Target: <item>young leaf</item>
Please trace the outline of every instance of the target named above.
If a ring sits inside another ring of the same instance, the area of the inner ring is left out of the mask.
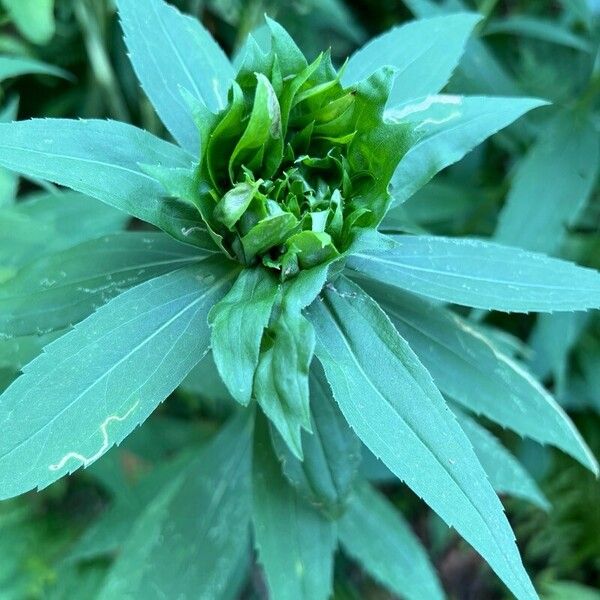
[[[326,600],[332,593],[333,559],[337,541],[334,522],[326,519],[304,501],[283,477],[280,465],[271,446],[266,420],[258,419],[254,446],[252,519],[259,560],[264,569],[271,597],[275,598],[301,600]]]
[[[143,87],[161,119],[179,144],[194,155],[198,154],[200,146],[198,131],[194,123],[192,113],[181,92],[181,88],[203,102],[213,113],[225,107],[227,92],[234,74],[231,64],[221,49],[197,19],[183,15],[174,7],[161,0],[118,0],[117,4],[132,64]]]
[[[65,71],[57,67],[33,59],[21,57],[0,56],[0,81],[17,76],[28,74],[33,74],[46,75],[67,78],[71,76]]]
[[[15,496],[36,487],[41,488],[82,466],[89,466],[115,444],[120,442],[156,408],[177,386],[208,349],[210,333],[207,318],[208,309],[223,296],[236,273],[226,260],[219,258],[172,272],[144,283],[120,295],[75,327],[72,331],[46,347],[45,352],[24,368],[23,373],[2,395],[0,403],[0,422],[3,434],[0,444],[0,498]],[[33,401],[43,395],[44,403]]]
[[[568,262],[490,242],[471,239],[405,235],[391,237],[397,243],[393,250],[361,252],[349,257],[348,266],[362,277],[369,278],[439,300],[477,308],[510,312],[545,312],[582,310],[600,307],[600,273]]]
[[[335,287],[326,288],[321,298],[309,307],[308,313],[317,335],[317,356],[322,364],[336,400],[348,422],[367,447],[399,478],[403,481],[478,551],[519,599],[538,598],[520,559],[513,534],[502,507],[468,441],[426,370],[380,308],[361,289],[344,278],[335,281]]]
[[[248,530],[251,496],[250,480],[252,420],[247,413],[237,416],[179,472],[174,470],[171,480],[148,506],[137,520],[99,595],[99,600],[136,597],[191,598],[228,598],[225,593],[242,556],[248,552]]]
[[[442,600],[444,596],[443,590],[432,565],[422,545],[400,513],[389,501],[366,482],[360,482],[356,487],[346,512],[339,522],[339,536],[343,549],[371,575],[394,593],[409,600]]]
[[[192,159],[185,151],[135,127],[117,122],[93,120],[36,119],[0,125],[0,165],[25,175],[49,180],[93,197],[158,227],[182,241],[203,245],[206,235],[199,225],[199,217],[196,208],[176,200],[165,200],[162,185],[141,169],[140,164],[159,164],[165,167],[190,167]]]
[[[496,492],[500,494],[507,494],[528,501],[545,510],[551,509],[549,503],[531,476],[510,452],[490,433],[475,421],[459,411],[455,410],[459,424],[473,445],[474,449]]]
[[[441,170],[457,162],[486,139],[513,122],[532,109],[544,105],[544,101],[527,98],[470,97],[449,95],[428,96],[430,97],[397,108],[393,105],[385,112],[386,121],[398,123],[404,122],[413,124],[416,140],[399,164],[392,179],[392,193],[395,205],[404,202],[428,182]]]
[[[389,101],[391,106],[398,106],[410,100],[436,94],[445,86],[461,57],[467,40],[481,17],[475,14],[463,13],[414,21],[393,29],[370,42],[354,54],[350,59],[342,77],[342,82],[346,87],[366,78],[382,66],[389,65],[394,67],[397,73]]]
[[[572,456],[594,472],[598,469],[596,461],[572,422],[548,392],[517,362],[497,348],[495,343],[451,311],[405,292],[376,284],[366,283],[366,290],[371,293],[390,317],[399,333],[403,336],[431,374],[437,386],[447,395],[476,414],[483,415],[505,427],[541,443],[554,445]]]
[[[301,428],[310,431],[310,418],[308,376],[314,348],[314,333],[311,325],[302,314],[302,309],[312,302],[325,283],[328,269],[324,265],[302,272],[287,284],[283,290],[279,313],[272,326],[265,335],[267,343],[261,354],[254,382],[254,394],[262,409],[272,422],[296,457],[302,459]]]
[[[254,374],[259,361],[260,347],[264,329],[268,324],[272,309],[279,293],[278,283],[274,276],[261,267],[243,269],[229,293],[217,304],[209,312],[209,322],[212,328],[211,343],[215,363],[224,382],[233,397],[244,406],[251,401]]]
[[[555,253],[561,246],[568,228],[574,223],[588,200],[598,176],[600,161],[600,140],[590,119],[567,111],[561,111],[547,126],[518,168],[505,205],[500,215],[495,238],[500,243],[546,253]],[[543,198],[543,202],[534,202],[531,198]]]
[[[201,260],[208,255],[197,248],[179,243],[162,233],[120,232],[90,241],[34,261],[19,271],[16,276],[0,287],[0,335],[20,336],[66,328],[84,318],[100,306],[126,289],[163,274]]]
[[[360,442],[350,428],[331,397],[331,393],[321,367],[315,361],[311,367],[310,384],[310,401],[312,421],[312,434],[302,432],[303,461],[298,460],[289,449],[287,445],[277,433],[273,432],[273,443],[287,479],[305,499],[331,517],[338,517],[344,510],[362,459]]]

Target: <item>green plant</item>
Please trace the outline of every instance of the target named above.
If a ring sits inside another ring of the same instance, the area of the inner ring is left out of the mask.
[[[441,95],[479,18],[466,13],[416,21],[376,38],[336,70],[326,52],[309,63],[283,28],[268,19],[269,38],[250,36],[234,67],[200,24],[158,0],[119,0],[118,5],[132,64],[147,94],[178,146],[122,122],[35,120],[0,125],[0,166],[73,189],[66,211],[87,194],[163,231],[123,231],[113,211],[101,212],[107,231],[92,222],[32,263],[18,254],[3,272],[0,293],[0,344],[15,345],[13,362],[2,366],[6,390],[0,398],[0,497],[7,498],[47,485],[82,466],[89,467],[151,414],[181,384],[190,388],[190,375],[213,396],[206,374],[220,374],[231,417],[208,442],[186,437],[186,449],[137,488],[138,506],[115,505],[114,538],[122,546],[98,597],[234,597],[249,559],[249,523],[270,590],[274,598],[325,598],[330,596],[334,553],[338,543],[380,581],[406,598],[443,596],[425,552],[398,512],[359,472],[362,455],[374,454],[477,550],[518,598],[536,598],[496,492],[511,492],[546,507],[539,490],[500,443],[456,404],[539,442],[557,446],[597,473],[597,463],[565,413],[511,354],[499,332],[469,321],[442,303],[509,312],[586,310],[600,306],[600,274],[567,262],[480,240],[377,232],[397,230],[385,218],[390,205],[403,203],[442,169],[456,162],[483,140],[545,102],[532,99]],[[22,230],[2,228],[26,255],[39,239],[26,224],[36,202],[23,202],[0,216]],[[390,553],[404,551],[411,559],[389,563]],[[47,221],[50,233],[68,220]],[[47,211],[54,199],[36,200]]]

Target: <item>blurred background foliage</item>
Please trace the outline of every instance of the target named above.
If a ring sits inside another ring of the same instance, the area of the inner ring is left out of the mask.
[[[390,214],[386,226],[398,231],[427,231],[447,235],[487,236],[508,244],[561,256],[600,270],[600,0],[180,0],[172,0],[180,9],[198,16],[231,56],[257,26],[265,12],[283,22],[309,57],[329,46],[337,63],[370,38],[411,18],[463,10],[479,10],[484,18],[447,90],[451,93],[539,96],[552,104],[524,118],[471,153]],[[38,493],[0,504],[0,599],[92,599],[135,514],[163,483],[161,464],[181,458],[176,451],[185,444],[202,443],[229,412],[229,399],[208,357],[169,401],[136,434],[89,469]],[[35,117],[105,117],[128,121],[162,135],[166,134],[133,76],[111,0],[0,0],[0,120]],[[528,569],[547,600],[600,600],[600,483],[575,463],[556,452],[496,431],[534,476],[552,506],[549,512],[512,497],[505,502]],[[504,344],[543,381],[572,416],[593,450],[600,457],[600,318],[598,314],[519,316],[473,312],[471,318],[506,330]],[[15,251],[0,258],[0,281],[36,255],[41,243],[65,248],[85,238],[86,226],[100,234],[126,226],[122,218],[89,204],[82,213],[75,198],[35,181],[18,181],[14,175],[0,171],[0,240],[7,235]],[[504,592],[481,560],[403,487],[386,480],[381,480],[388,497],[400,507],[430,551],[450,598],[501,599]],[[335,600],[391,598],[342,554],[336,566]],[[43,336],[0,342],[0,390],[18,375],[18,370],[50,340]],[[241,564],[239,582],[232,582],[232,597],[263,598],[265,589],[260,574]],[[58,202],[62,213],[50,217]]]

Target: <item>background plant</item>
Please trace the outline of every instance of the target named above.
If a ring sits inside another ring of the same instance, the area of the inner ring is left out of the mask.
[[[490,232],[489,225],[494,217],[494,211],[499,204],[499,200],[503,197],[501,193],[494,198],[494,203],[490,206],[488,205],[489,210],[488,214],[480,214],[477,221],[471,220],[471,223],[466,226],[460,225],[460,221],[454,217],[451,219],[447,219],[451,222],[449,224],[455,228],[457,223],[459,227],[463,227],[462,233],[483,233],[485,234]],[[217,405],[212,397],[204,400],[202,410],[200,414],[206,413],[212,415],[218,420],[220,418],[219,411],[224,411],[223,397],[226,393],[222,391],[217,396],[220,401]],[[415,227],[414,221],[418,219],[412,218],[411,216],[410,222],[406,217],[406,215],[398,213],[398,216],[393,220],[388,221],[387,230],[390,231],[404,231],[411,227]],[[507,153],[507,148],[506,144],[511,144],[510,139],[507,143],[502,137],[497,143],[500,149],[496,153],[492,152],[491,158],[492,162],[490,163],[492,166],[487,168],[491,170],[498,168],[498,164],[502,165],[502,161],[497,160]],[[47,215],[42,214],[40,206],[41,207],[45,206],[43,202],[38,200],[37,206],[32,205],[28,205],[26,210],[24,205],[19,205],[19,218],[22,218],[24,212],[28,216],[37,216],[27,214],[35,209],[41,217],[41,221],[45,224],[50,221]],[[176,406],[173,406],[173,410],[177,411],[180,410],[179,415],[183,416],[187,414],[193,414],[198,415],[198,409],[195,403],[199,400],[196,393],[189,398],[195,398],[195,401],[192,402],[192,406],[188,405],[190,400],[183,400],[184,404],[180,409],[176,409]],[[107,213],[105,218],[107,222],[107,231],[113,231],[124,225],[123,221],[119,224],[112,215],[109,218],[109,213]],[[514,152],[516,148],[524,147],[528,142],[535,134],[535,128],[532,124],[533,131],[529,133],[529,137],[519,142],[520,145],[515,146],[514,143],[508,146],[510,152]],[[509,322],[503,319],[499,319],[495,314],[492,319],[492,322],[496,324],[507,325],[515,332],[515,320],[513,319]],[[463,176],[465,181],[472,181],[472,174],[480,172],[481,167],[476,165],[475,168],[467,169],[464,171]],[[456,190],[457,184],[457,180],[460,184],[460,170],[456,170],[453,174],[454,178],[450,185],[446,186],[446,190],[452,191],[453,186]],[[36,238],[31,243],[28,251],[33,253],[29,255],[29,257],[33,256],[36,251],[35,242],[38,242],[37,248],[39,248],[39,241],[40,237],[35,235],[30,237]],[[80,219],[81,203],[71,203],[70,207],[74,210],[72,214],[77,215],[75,218]],[[90,227],[89,235],[95,236],[96,234],[100,234],[103,230]],[[67,241],[62,242],[62,248],[58,245],[57,249],[60,250],[67,247],[69,243],[76,243],[82,240],[75,240],[71,242]],[[19,360],[26,362],[31,356],[35,355],[35,349],[30,350],[30,354]],[[503,346],[508,354],[513,351],[514,343],[510,346]],[[19,352],[22,352],[26,346],[21,340],[18,345]],[[386,579],[386,574],[376,572],[375,574],[380,578]],[[19,368],[20,365],[16,364],[13,360],[13,366],[9,369]],[[88,491],[89,492],[96,488],[96,486],[90,485]],[[444,232],[444,226],[448,226],[442,223],[442,230],[436,229],[437,231]],[[411,206],[411,202],[405,206],[410,212]],[[102,569],[98,568],[93,570],[97,573],[101,573]],[[22,229],[28,229],[31,233],[32,229],[31,224],[29,222],[30,228],[25,227]],[[15,219],[13,212],[8,218],[12,218],[14,223]],[[517,332],[523,334],[522,332],[527,330],[521,329],[517,329]],[[453,215],[459,214],[460,211],[453,210]],[[95,300],[99,303],[103,301],[102,297]],[[67,582],[68,578],[65,576],[60,579]],[[412,206],[417,206],[416,200],[412,202]],[[89,201],[86,201],[86,206],[92,206]],[[488,89],[483,91],[491,92],[495,90]],[[206,389],[203,385],[203,393],[206,394]],[[66,232],[65,238],[68,238],[69,232]],[[206,369],[209,373],[215,369]],[[103,553],[112,551],[108,550],[104,549]],[[60,222],[64,223],[66,219],[61,219]],[[20,239],[25,236],[14,236]],[[419,227],[423,227],[423,223],[419,223]],[[41,341],[38,339],[34,339],[36,343]],[[200,381],[203,381],[202,376],[199,377]],[[176,448],[181,446],[175,443]],[[68,204],[68,200],[66,200],[64,205]],[[23,259],[26,263],[28,257]],[[12,261],[14,265],[15,260],[13,257]],[[427,187],[423,193],[427,193]],[[97,221],[97,217],[95,217],[93,221]],[[52,236],[57,238],[60,236],[54,235]],[[16,267],[10,267],[14,271]],[[440,193],[438,188],[436,194]],[[527,322],[524,323],[528,329]],[[522,350],[517,347],[518,352]],[[479,206],[480,202],[478,197],[478,205]],[[452,395],[452,391],[447,392]],[[502,175],[503,170],[499,171]],[[584,351],[583,356],[587,355]],[[43,343],[48,340],[42,340]],[[89,569],[85,569],[86,572],[90,570]],[[82,585],[80,582],[76,585]],[[543,500],[539,502],[543,504]],[[504,485],[507,485],[505,480]],[[429,188],[431,189],[435,190],[435,188]],[[439,115],[433,115],[436,117]],[[14,347],[14,343],[11,345]],[[98,463],[100,466],[102,463]],[[503,341],[506,342],[505,338]],[[580,378],[579,377],[581,383],[581,376]]]

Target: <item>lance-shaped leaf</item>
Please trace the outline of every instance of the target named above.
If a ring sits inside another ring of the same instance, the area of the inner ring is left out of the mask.
[[[345,551],[354,559],[371,575],[394,593],[409,600],[442,600],[444,595],[441,585],[423,546],[400,513],[389,501],[366,482],[360,482],[356,487],[346,512],[339,522],[339,538]]]
[[[193,206],[174,199],[165,200],[162,185],[153,177],[143,171],[140,165],[161,165],[165,167],[191,167],[192,158],[185,151],[142,130],[119,122],[94,120],[35,119],[0,125],[0,165],[25,175],[45,179],[91,196],[160,228],[177,238],[189,243],[205,244],[206,233],[199,231],[199,214]]]
[[[485,241],[426,236],[405,236],[392,236],[397,245],[393,249],[361,252],[349,257],[348,266],[362,277],[369,278],[439,300],[477,308],[510,312],[545,312],[582,310],[600,307],[600,273],[565,261]]]
[[[410,487],[479,552],[516,596],[521,599],[538,598],[521,561],[512,531],[497,497],[469,442],[426,370],[377,304],[357,286],[344,278],[339,278],[333,287],[326,288],[322,296],[310,306],[308,313],[317,335],[317,355],[323,366],[335,398],[348,422],[363,442],[393,473]]]
[[[575,221],[588,200],[598,175],[600,163],[600,140],[590,119],[583,115],[562,110],[546,127],[518,168],[508,198],[500,216],[495,238],[500,243],[546,253],[553,253],[560,248],[568,229]]]
[[[227,261],[219,258],[172,272],[144,283],[118,296],[74,328],[71,332],[49,345],[41,355],[23,369],[23,374],[2,394],[0,402],[0,423],[3,433],[0,445],[0,498],[14,496],[36,487],[42,488],[82,466],[88,466],[103,455],[112,445],[119,443],[157,407],[177,386],[208,349],[210,337],[207,315],[209,308],[224,295],[236,272]],[[43,396],[44,402],[34,400]]]
[[[474,420],[459,411],[454,411],[463,430],[473,445],[474,449],[496,492],[500,494],[506,494],[526,500],[545,510],[551,508],[549,503],[533,479],[525,469],[509,451],[489,432]]]
[[[432,376],[437,386],[447,395],[474,413],[483,415],[503,426],[543,444],[551,444],[568,453],[594,472],[598,467],[592,453],[569,418],[548,392],[523,367],[497,347],[496,343],[451,311],[408,293],[378,284],[365,282],[365,288],[381,305],[393,322],[397,330],[407,341]]]
[[[314,349],[314,332],[311,325],[302,314],[302,309],[312,302],[322,288],[326,281],[328,267],[323,265],[302,272],[288,283],[283,290],[277,316],[266,333],[264,343],[254,381],[254,394],[261,407],[297,458],[302,459],[301,428],[311,431],[309,403],[309,390],[308,377]]]
[[[437,93],[445,86],[462,55],[466,43],[481,15],[464,13],[417,20],[396,28],[376,38],[355,53],[350,59],[342,77],[343,85],[348,86],[368,77],[382,66],[389,65],[394,67],[397,72],[390,98],[391,105],[397,106],[415,98],[420,98]]]
[[[161,0],[118,0],[117,4],[130,57],[135,71],[145,91],[163,122],[180,145],[195,155],[199,153],[199,141],[198,130],[194,122],[192,112],[182,93],[182,89],[201,101],[211,110],[215,112],[225,106],[229,86],[234,74],[232,66],[222,50],[197,19],[183,15],[174,7]]]
[[[48,75],[66,78],[70,77],[68,73],[61,69],[33,59],[21,57],[0,56],[0,81],[13,77],[28,74],[33,74]]]
[[[260,347],[264,329],[268,324],[272,309],[279,293],[279,286],[276,277],[261,267],[243,269],[229,293],[217,304],[209,312],[209,322],[212,328],[211,345],[215,363],[223,380],[233,397],[243,405],[248,405],[252,395],[254,374],[259,361]]]
[[[302,498],[286,480],[281,472],[281,467],[271,445],[266,419],[257,419],[257,428],[255,440],[253,470],[253,494],[252,517],[259,560],[264,569],[271,597],[299,600],[326,600],[332,593],[333,555],[337,544],[335,523],[322,516]]]
[[[273,431],[273,443],[285,475],[289,481],[306,500],[333,518],[338,517],[344,510],[362,459],[360,441],[351,430],[333,399],[322,369],[316,360],[311,367],[310,384],[310,401],[312,421],[312,434],[302,432],[303,461],[298,460],[278,434]]]
[[[249,552],[248,542],[251,489],[250,467],[251,459],[252,420],[247,413],[236,417],[220,431],[216,438],[200,450],[194,460],[187,462],[183,469],[173,471],[171,480],[149,504],[137,520],[119,556],[108,575],[98,599],[158,597],[171,598],[232,598],[226,592],[243,555]]]
[[[116,295],[140,283],[198,261],[208,256],[197,248],[179,243],[163,233],[120,232],[80,244],[74,247],[36,260],[19,271],[16,276],[0,287],[0,335],[21,336],[65,328],[81,320]]]
[[[443,169],[459,161],[469,152],[489,137],[510,124],[527,112],[546,103],[538,99],[522,98],[470,97],[450,95],[428,96],[418,101],[397,108],[392,105],[385,113],[386,120],[395,123],[411,123],[414,127],[415,142],[403,158],[397,168],[392,179],[392,194],[396,204],[404,202]]]

